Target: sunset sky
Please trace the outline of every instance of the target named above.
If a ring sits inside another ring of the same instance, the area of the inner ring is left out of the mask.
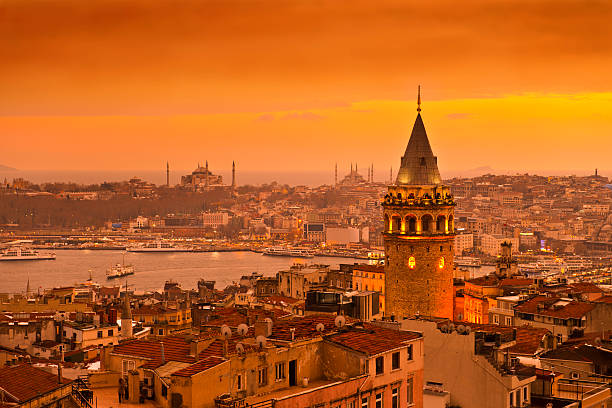
[[[190,169],[207,158],[212,169],[228,169],[234,159],[243,171],[320,171],[333,168],[335,162],[346,168],[350,161],[373,165],[386,178],[390,166],[397,167],[416,114],[416,87],[423,86],[423,117],[442,174],[483,166],[506,171],[562,171],[591,172],[596,166],[612,173],[612,7],[611,1],[570,0],[540,1],[495,0],[437,1],[379,0],[373,1],[147,0],[0,0],[0,164],[28,170],[127,170],[164,168],[166,160],[176,169]]]

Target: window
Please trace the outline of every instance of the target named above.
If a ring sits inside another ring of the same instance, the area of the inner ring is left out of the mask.
[[[412,377],[407,379],[407,402],[409,405],[414,403],[413,390],[413,379]]]
[[[505,317],[505,325],[507,326],[511,326],[512,324],[512,318],[510,317]]]
[[[167,393],[168,389],[167,389],[166,385],[162,384],[161,387],[161,393],[163,397],[167,397]]]
[[[368,408],[368,397],[362,397],[361,402],[361,407],[364,408]]]
[[[383,408],[383,396],[382,391],[381,393],[377,393],[375,396],[375,408]]]
[[[285,379],[285,363],[283,362],[279,363],[277,363],[275,369],[275,377],[277,381]]]
[[[263,367],[259,369],[258,376],[258,382],[260,386],[268,385],[267,384],[267,367]]]
[[[529,388],[525,387],[523,389],[523,400],[526,401],[528,400],[528,389]]]
[[[408,361],[412,361],[413,359],[413,345],[408,345],[407,350],[407,359]]]
[[[158,335],[163,335],[163,329],[159,329],[158,331]]]
[[[512,392],[510,392],[510,407],[514,407],[514,393]]]
[[[575,372],[570,372],[570,375],[571,379],[578,379],[579,377],[579,373]]]
[[[392,354],[392,370],[395,370],[400,368],[400,353],[398,352],[396,352]]]
[[[377,357],[375,361],[376,373],[376,375],[383,374],[384,372],[384,357],[380,356],[382,357]]]
[[[108,336],[112,336],[114,335],[114,331],[111,329],[112,330],[108,330]]]
[[[499,315],[493,315],[493,319],[495,324],[499,324]]]
[[[135,362],[132,360],[122,360],[122,374],[125,378],[127,376],[128,372],[135,369]]]
[[[399,389],[397,388],[393,388],[392,391],[392,408],[399,408]]]
[[[355,402],[353,401],[351,401],[347,403],[347,408],[355,408]]]
[[[237,390],[239,391],[244,389],[244,385],[243,376],[244,375],[240,374],[236,376],[236,382]]]
[[[102,332],[101,330],[97,332],[97,338],[102,338],[103,336],[103,330]]]

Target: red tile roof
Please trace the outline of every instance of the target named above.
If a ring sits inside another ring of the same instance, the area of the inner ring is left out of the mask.
[[[603,303],[612,304],[612,295],[605,295],[595,300],[594,302],[599,303]]]
[[[507,278],[500,281],[499,285],[500,287],[507,286],[528,286],[533,284],[534,283],[533,279],[521,278]]]
[[[589,312],[594,308],[594,305],[589,303],[574,301],[570,301],[565,305],[559,305],[555,306],[555,303],[561,301],[562,298],[558,297],[537,296],[514,307],[516,312],[523,313],[534,314],[538,315],[554,317],[562,319],[566,319],[570,318],[579,319]],[[543,305],[540,307],[537,305]]]
[[[385,273],[384,266],[380,265],[373,265],[361,264],[359,265],[355,265],[353,268],[354,271],[359,270],[357,271],[362,271],[380,273]]]
[[[312,338],[329,334],[336,331],[337,329],[334,322],[335,316],[329,315],[312,315],[304,317],[298,317],[288,320],[283,320],[273,323],[272,334],[268,337],[274,340],[291,341],[292,337],[292,333],[291,329],[295,329],[293,333],[294,337],[294,340]],[[317,331],[316,327],[319,323],[323,324],[324,328],[322,332]]]
[[[184,377],[189,377],[207,370],[229,360],[220,357],[214,356],[210,356],[201,360],[196,363],[175,372],[172,375]]]
[[[171,336],[156,340],[134,340],[124,342],[114,347],[112,353],[143,358],[152,360],[144,365],[147,368],[155,368],[163,364],[162,359],[162,341],[164,348],[164,361],[176,361],[190,363],[195,363],[195,358],[190,355],[190,343],[185,337]]]
[[[552,333],[548,330],[543,328],[539,328],[525,326],[517,328],[516,339],[516,344],[509,349],[510,353],[526,355],[534,355],[542,349],[541,344],[545,336]]]
[[[572,283],[568,285],[570,288],[572,293],[604,293],[604,290],[592,283],[588,282],[575,282],[577,283]]]
[[[341,332],[324,337],[325,339],[334,343],[339,344],[352,350],[372,356],[403,347],[407,346],[407,342],[422,337],[420,333],[408,331],[402,331],[383,328],[369,324],[364,324],[363,329],[348,326]]]
[[[1,388],[16,399],[15,403],[22,403],[32,399],[42,394],[47,393],[71,382],[72,381],[63,377],[61,386],[58,382],[58,376],[39,369],[27,364],[20,364],[22,365],[8,366],[0,368],[0,388]]]

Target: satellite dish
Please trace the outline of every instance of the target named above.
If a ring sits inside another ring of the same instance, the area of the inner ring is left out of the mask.
[[[246,335],[249,329],[247,325],[245,324],[241,324],[237,327],[237,331],[239,335],[244,336]]]
[[[226,338],[227,339],[231,337],[232,333],[230,328],[226,325],[222,325],[220,331],[222,336]]]
[[[452,333],[455,329],[455,325],[452,323],[450,323],[448,327],[449,331],[449,333]]]
[[[321,323],[318,323],[316,326],[316,330],[319,332],[323,332],[325,330],[325,326]]]
[[[470,334],[471,330],[471,327],[470,326],[466,326],[465,328],[465,332],[463,332],[467,335]]]
[[[236,345],[236,352],[240,354],[244,353],[245,352],[245,348],[244,348],[243,344],[239,343],[237,344]]]
[[[256,343],[259,348],[262,348],[266,346],[266,339],[264,336],[260,335],[256,337]]]
[[[265,318],[264,321],[270,325],[274,324],[273,323],[273,320],[270,318]]]
[[[346,320],[344,316],[339,315],[339,316],[336,317],[334,321],[335,326],[339,328],[344,327],[346,323]]]
[[[460,334],[464,334],[465,332],[465,328],[467,328],[463,325],[458,325],[456,329],[456,331]]]
[[[440,328],[440,331],[444,333],[447,333],[449,328],[448,327],[446,324],[444,326],[443,324]]]

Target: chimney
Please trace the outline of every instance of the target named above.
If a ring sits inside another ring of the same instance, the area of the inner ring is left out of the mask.
[[[269,336],[268,331],[268,324],[266,321],[262,320],[257,320],[254,325],[255,335],[255,337],[260,336],[268,337]]]

